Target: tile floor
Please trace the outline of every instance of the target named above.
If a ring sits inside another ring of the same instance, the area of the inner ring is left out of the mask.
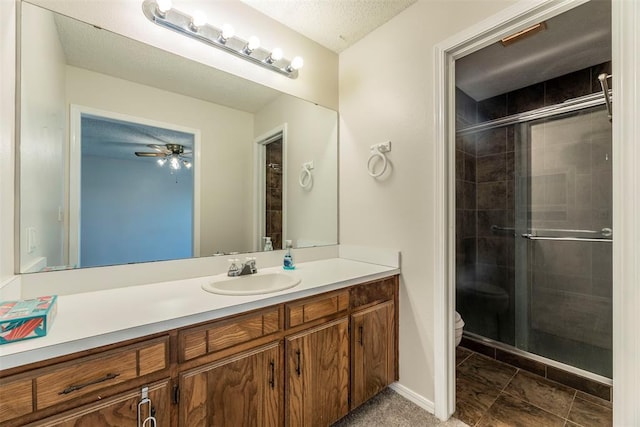
[[[456,411],[454,416],[471,426],[483,427],[492,426],[544,427],[548,426],[569,427],[601,427],[612,426],[612,414],[611,403],[593,396],[463,348],[457,346],[456,353]]]

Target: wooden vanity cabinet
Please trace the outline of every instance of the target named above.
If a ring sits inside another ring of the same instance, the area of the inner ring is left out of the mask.
[[[107,426],[130,427],[170,427],[171,423],[170,410],[170,379],[149,386],[145,386],[148,400],[143,400],[142,388],[136,389],[121,393],[99,402],[83,406],[27,425],[35,427],[90,427]]]
[[[398,311],[398,275],[268,307],[121,343],[110,345],[7,371],[0,371],[0,426],[129,426],[144,427],[167,426],[287,426],[324,427],[330,425],[398,379]],[[149,400],[144,400],[143,390],[146,386]],[[155,422],[143,421],[153,415]]]
[[[169,377],[169,335],[113,346],[107,350],[88,355],[81,353],[76,357],[66,357],[59,363],[43,362],[35,369],[0,379],[0,426],[41,425],[90,426],[137,426],[137,405],[141,398],[141,389],[154,381]],[[158,425],[170,425],[168,405],[168,380],[153,387],[150,398],[156,407]],[[29,424],[38,420],[38,424]]]
[[[353,410],[377,394],[398,378],[398,354],[397,335],[398,327],[396,305],[398,288],[397,283],[397,276],[361,286],[352,288],[350,301],[351,309],[351,402],[350,409]]]
[[[287,426],[327,426],[345,416],[349,410],[349,321],[347,316],[286,338],[286,375],[287,397],[285,421]]]
[[[395,340],[393,300],[375,306],[351,315],[352,345],[352,360],[351,409],[355,408],[377,394],[394,381],[395,373],[394,344]]]
[[[183,427],[208,426],[214,427],[225,426],[261,426],[268,427],[281,425],[282,393],[282,342],[277,342],[248,351],[181,373],[179,377],[179,425]]]

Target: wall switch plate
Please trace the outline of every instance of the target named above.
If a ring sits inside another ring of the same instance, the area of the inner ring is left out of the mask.
[[[27,227],[26,230],[27,249],[27,253],[30,254],[34,252],[37,248],[37,235],[35,227]]]

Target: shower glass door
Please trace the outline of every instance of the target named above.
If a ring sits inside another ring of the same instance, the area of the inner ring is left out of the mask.
[[[568,114],[517,124],[515,207],[515,262],[516,272],[515,301],[515,341],[518,348],[606,377],[612,377],[612,190],[611,127],[605,107],[595,107]]]

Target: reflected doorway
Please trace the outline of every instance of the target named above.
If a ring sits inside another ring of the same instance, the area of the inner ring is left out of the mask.
[[[258,179],[257,184],[257,250],[265,250],[265,241],[270,240],[273,250],[283,249],[286,238],[286,195],[287,191],[286,168],[286,125],[283,125],[258,138],[257,143],[256,171]]]
[[[196,134],[170,124],[152,123],[141,119],[92,110],[74,106],[72,114],[75,123],[71,149],[69,241],[70,262],[77,267],[89,267],[198,257],[197,183],[194,178],[196,170],[194,151]]]

